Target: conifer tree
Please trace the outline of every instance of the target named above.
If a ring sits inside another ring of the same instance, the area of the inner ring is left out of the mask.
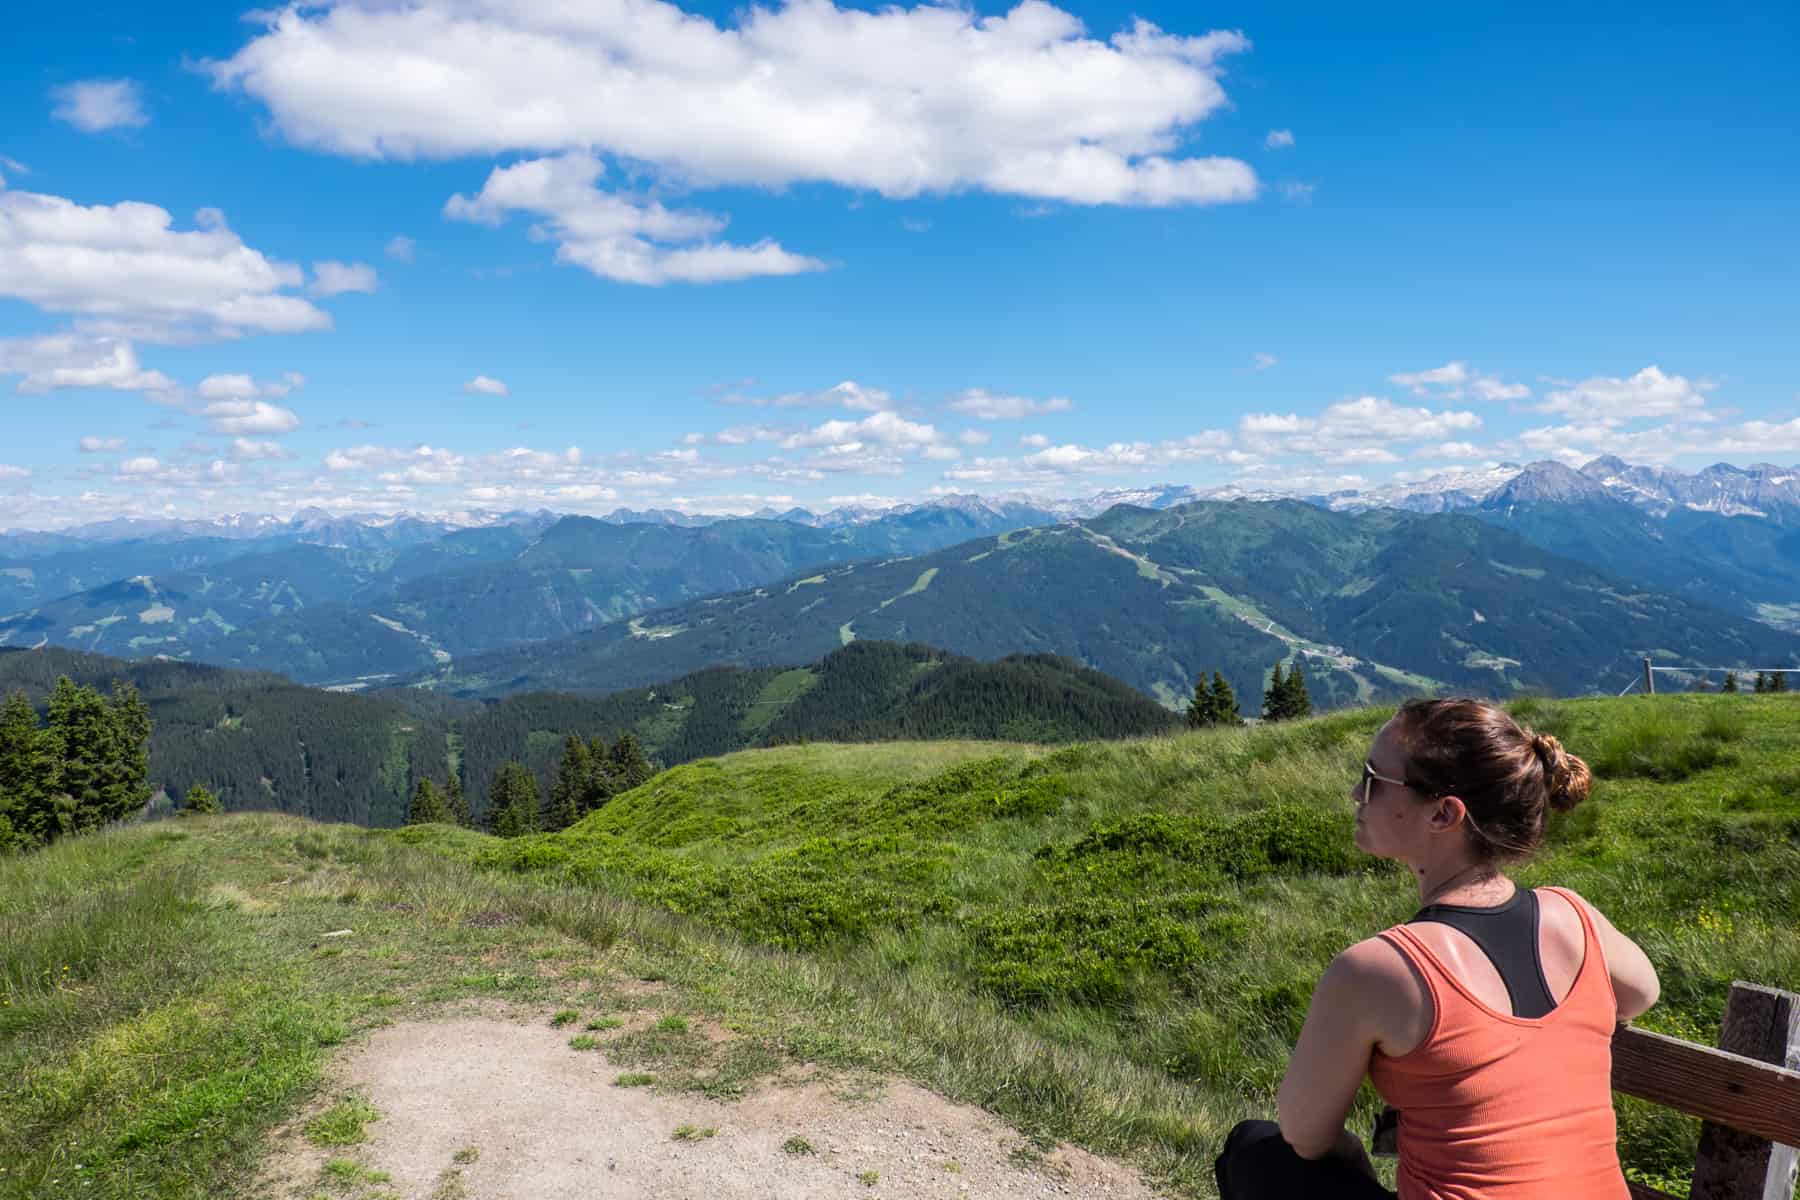
[[[1287,678],[1286,684],[1288,697],[1287,716],[1291,718],[1307,717],[1312,712],[1312,704],[1303,673],[1301,662],[1297,655],[1294,664]]]
[[[1768,689],[1768,680],[1765,672],[1759,671],[1753,685],[1753,692],[1757,694],[1765,693]]]
[[[1186,723],[1191,728],[1210,726],[1218,722],[1218,714],[1214,694],[1208,685],[1206,676],[1203,671],[1196,682],[1186,713]]]
[[[539,797],[536,779],[530,771],[516,760],[503,763],[496,775],[489,794],[488,818],[491,831],[498,836],[513,837],[536,832],[538,823]]]
[[[415,825],[430,823],[453,823],[452,815],[443,795],[429,778],[421,778],[418,782],[409,804],[406,824]]]
[[[592,767],[586,744],[578,735],[570,734],[565,739],[563,753],[543,816],[543,828],[548,832],[556,832],[569,828],[584,815],[583,804],[591,785]]]
[[[470,806],[463,789],[459,772],[450,771],[445,791],[444,802],[449,822],[465,828],[473,828],[473,821]]]
[[[1786,671],[1772,671],[1770,685],[1768,690],[1773,693],[1782,693],[1788,691],[1787,676]]]
[[[611,771],[618,791],[627,791],[647,781],[653,773],[653,769],[644,756],[640,744],[633,733],[626,731],[613,744],[609,757]]]
[[[135,685],[125,681],[115,683],[109,707],[113,718],[114,750],[108,790],[108,810],[104,815],[105,821],[118,820],[144,807],[150,801],[151,793],[148,783],[148,742],[152,727],[148,708]]]
[[[1728,672],[1721,687],[1721,693],[1737,693],[1739,690],[1738,680],[1735,672]]]
[[[179,811],[181,815],[197,815],[223,812],[222,805],[214,792],[203,784],[197,783],[191,786]]]
[[[1220,672],[1216,671],[1212,675],[1211,702],[1215,723],[1231,726],[1237,726],[1243,723],[1234,692],[1229,683]]]
[[[60,765],[52,735],[40,727],[37,712],[23,691],[13,693],[0,710],[0,852],[26,849],[46,842],[54,833],[47,825],[52,809],[52,798],[60,789]]]
[[[1282,672],[1282,663],[1278,660],[1272,670],[1269,682],[1265,690],[1263,701],[1263,720],[1272,722],[1286,719],[1290,714],[1288,710],[1290,699],[1285,679]]]

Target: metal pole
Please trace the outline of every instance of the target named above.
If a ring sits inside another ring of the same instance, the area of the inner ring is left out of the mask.
[[[1649,694],[1654,695],[1655,691],[1654,677],[1650,658],[1646,656],[1643,660],[1645,691]]]

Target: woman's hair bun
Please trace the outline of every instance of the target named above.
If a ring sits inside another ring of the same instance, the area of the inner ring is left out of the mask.
[[[1531,742],[1533,750],[1543,765],[1550,807],[1558,811],[1570,811],[1589,795],[1592,781],[1591,771],[1582,759],[1569,754],[1556,737],[1545,734],[1534,734]]]

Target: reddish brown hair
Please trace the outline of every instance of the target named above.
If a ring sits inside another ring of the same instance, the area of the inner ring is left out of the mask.
[[[1490,862],[1527,858],[1541,845],[1550,809],[1567,812],[1588,796],[1593,776],[1584,761],[1568,753],[1555,737],[1521,728],[1503,708],[1480,700],[1461,699],[1409,700],[1396,714],[1396,727],[1408,754],[1407,785],[1432,798],[1454,794],[1468,810],[1470,846],[1479,859]]]

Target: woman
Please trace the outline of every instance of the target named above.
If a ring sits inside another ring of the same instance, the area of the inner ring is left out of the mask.
[[[1495,705],[1455,699],[1410,701],[1379,731],[1355,789],[1355,843],[1367,853],[1406,862],[1417,880],[1422,908],[1411,920],[1340,952],[1320,980],[1278,1096],[1279,1122],[1245,1121],[1232,1131],[1215,1168],[1224,1200],[1300,1197],[1392,1198],[1376,1181],[1361,1142],[1343,1124],[1365,1074],[1399,1115],[1400,1200],[1622,1200],[1629,1195],[1618,1162],[1610,1084],[1612,1035],[1617,1024],[1649,1010],[1658,997],[1658,979],[1644,952],[1576,893],[1561,888],[1519,889],[1500,868],[1529,856],[1542,841],[1549,809],[1571,810],[1590,790],[1590,770],[1552,737],[1531,734]]]

